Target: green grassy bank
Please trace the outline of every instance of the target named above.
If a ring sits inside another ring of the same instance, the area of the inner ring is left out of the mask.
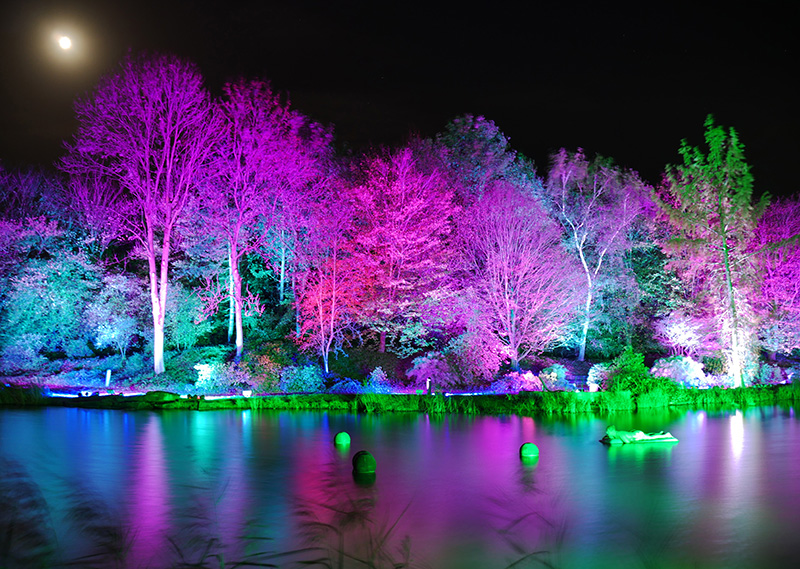
[[[328,410],[361,413],[404,412],[482,414],[490,415],[509,414],[527,415],[587,413],[681,406],[696,408],[725,406],[735,408],[758,405],[769,405],[800,400],[800,382],[790,385],[774,385],[733,389],[677,389],[668,394],[658,389],[635,396],[628,391],[588,392],[525,392],[507,395],[493,395],[456,396],[405,394],[296,394],[212,399],[198,398],[181,398],[177,395],[162,391],[153,391],[141,396],[99,395],[75,398],[46,397],[41,387],[0,386],[0,406],[56,406],[107,409],[137,410],[158,409],[209,410],[220,409],[309,410]]]

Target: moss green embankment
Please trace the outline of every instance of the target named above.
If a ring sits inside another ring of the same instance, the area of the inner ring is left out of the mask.
[[[210,399],[198,398],[182,398],[172,393],[157,391],[138,396],[107,395],[72,398],[46,397],[40,387],[0,386],[0,406],[55,406],[100,409],[140,410],[167,409],[198,410],[233,409],[288,410],[319,410],[361,413],[404,412],[481,414],[491,415],[510,414],[525,415],[620,411],[641,408],[664,408],[672,406],[686,406],[692,408],[716,408],[722,406],[737,408],[800,401],[800,383],[789,385],[777,385],[731,389],[716,388],[704,390],[680,389],[668,395],[657,390],[634,397],[628,392],[528,392],[506,395],[455,396],[406,394],[298,394]]]

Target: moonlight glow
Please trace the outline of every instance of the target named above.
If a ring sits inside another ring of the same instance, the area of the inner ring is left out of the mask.
[[[67,36],[63,35],[58,38],[57,42],[59,46],[62,50],[69,50],[72,46],[72,40]]]

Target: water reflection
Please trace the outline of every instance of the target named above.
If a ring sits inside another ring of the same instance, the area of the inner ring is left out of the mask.
[[[394,564],[462,569],[551,564],[555,567],[781,567],[797,552],[793,532],[800,522],[800,456],[800,428],[792,407],[704,412],[684,411],[557,418],[428,416],[411,414],[371,416],[329,413],[213,412],[126,413],[70,409],[0,410],[0,460],[19,467],[1,481],[3,496],[29,496],[31,487],[41,489],[39,503],[51,525],[38,534],[45,552],[49,538],[65,562],[102,549],[108,559],[123,555],[125,567],[170,567],[180,562],[199,566],[255,559],[280,566],[317,560],[332,566],[390,566]],[[611,423],[622,429],[669,430],[681,441],[677,444],[639,445],[608,448],[596,442]],[[352,475],[351,456],[363,448],[377,459],[377,477],[372,485],[359,485]],[[521,443],[535,442],[541,457],[534,465],[519,461]],[[334,447],[331,439],[340,430],[351,434],[350,448]],[[117,536],[100,544],[96,537],[102,529]],[[0,516],[7,529],[16,514]]]

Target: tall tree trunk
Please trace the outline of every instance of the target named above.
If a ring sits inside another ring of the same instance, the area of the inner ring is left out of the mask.
[[[592,296],[590,291],[587,295],[587,299],[585,307],[584,317],[584,321],[581,328],[581,334],[579,342],[579,346],[578,361],[585,361],[586,346],[588,337],[588,333],[590,322],[590,308]]]
[[[279,304],[283,304],[285,296],[286,267],[286,253],[285,246],[281,245],[280,250],[280,257],[279,280],[278,293],[279,291]]]
[[[379,340],[379,345],[378,352],[381,353],[385,353],[386,349],[386,333],[385,329],[380,331]]]
[[[155,256],[155,240],[151,225],[148,229],[148,257],[151,303],[152,304],[154,333],[153,342],[154,373],[158,375],[165,371],[164,357],[164,330],[167,292],[168,284],[168,264],[170,248],[170,228],[166,227],[164,236],[160,262],[158,266]]]
[[[239,255],[235,242],[231,247],[231,272],[233,284],[235,321],[235,346],[236,350],[235,359],[236,362],[240,361],[243,351],[243,333],[242,310],[242,287],[241,276],[239,268]]]
[[[291,282],[294,301],[295,315],[295,329],[296,337],[300,338],[301,332],[301,326],[300,307],[298,301],[297,288],[296,278],[293,272]]]
[[[740,327],[735,298],[735,293],[731,271],[729,253],[727,240],[723,238],[723,255],[725,271],[726,291],[727,295],[729,315],[731,319],[730,373],[733,375],[733,387],[741,387],[743,384],[743,348],[741,340]]]
[[[234,294],[233,263],[230,250],[230,246],[228,246],[228,259],[229,267],[228,290],[228,295],[229,299],[228,306],[229,312],[227,336],[227,342],[230,344],[234,336],[235,324],[235,303]]]

